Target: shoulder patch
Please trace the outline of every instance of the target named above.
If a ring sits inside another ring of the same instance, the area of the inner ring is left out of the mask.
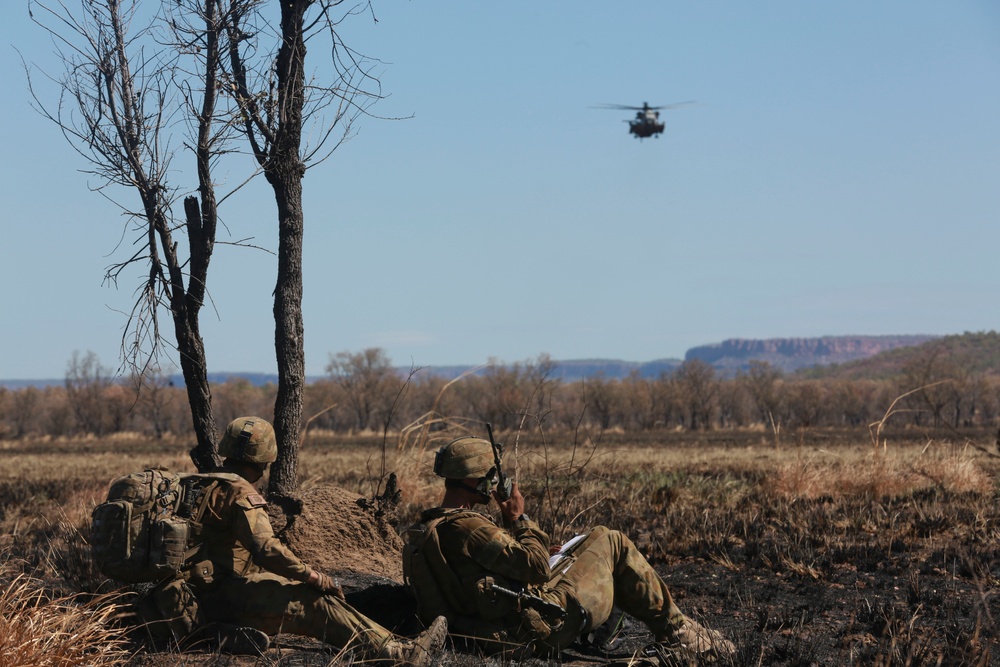
[[[246,509],[250,509],[267,506],[266,500],[259,494],[253,493],[245,496],[236,501],[237,505]]]

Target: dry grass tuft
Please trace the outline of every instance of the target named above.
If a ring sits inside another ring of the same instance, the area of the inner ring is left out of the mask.
[[[1000,599],[991,594],[997,580],[998,509],[1000,459],[976,447],[904,432],[891,434],[892,447],[874,447],[857,433],[818,431],[796,445],[775,449],[764,432],[656,433],[647,437],[531,434],[525,431],[510,460],[532,515],[557,542],[598,523],[626,532],[667,580],[686,612],[700,614],[738,641],[741,656],[732,664],[783,667],[816,665],[989,665],[999,635]],[[0,475],[0,665],[233,664],[228,656],[165,654],[127,658],[123,638],[107,624],[116,613],[86,597],[57,597],[81,591],[99,593],[108,584],[91,568],[88,545],[90,508],[105,495],[109,479],[154,463],[189,470],[188,443],[44,443],[7,449]],[[442,429],[437,421],[417,424],[395,439],[312,433],[299,461],[303,489],[328,482],[368,497],[384,486],[386,472],[395,471],[403,495],[394,520],[400,529],[415,520],[420,510],[439,502],[442,483],[432,472],[433,450],[456,434],[476,431],[462,423]],[[60,662],[51,658],[68,649],[57,641],[69,635],[85,638],[72,648],[90,647]],[[14,653],[17,637],[47,653],[45,662]],[[477,656],[458,654],[455,664],[484,664]],[[45,580],[46,588],[23,577],[23,572]],[[993,443],[992,431],[970,442]],[[498,438],[516,443],[513,433]],[[289,653],[279,664],[297,659]],[[6,545],[10,563],[2,562]]]
[[[0,563],[0,583],[4,584],[0,597],[0,667],[75,667],[81,665],[100,667],[125,664],[130,657],[126,633],[112,622],[121,610],[118,595],[106,595],[88,598],[77,596],[49,597],[41,582],[23,573],[20,565],[7,559]]]
[[[841,498],[856,496],[895,498],[930,488],[951,493],[989,493],[992,488],[991,478],[984,472],[970,453],[965,451],[927,455],[926,451],[912,461],[890,453],[873,452],[864,461],[853,464],[838,462],[817,462],[811,459],[801,459],[781,464],[770,478],[769,490],[778,497],[814,499],[822,497]]]

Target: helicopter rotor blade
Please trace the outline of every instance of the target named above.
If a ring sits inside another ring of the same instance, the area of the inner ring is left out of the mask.
[[[588,107],[594,109],[617,110],[642,110],[643,107],[632,106],[628,105],[614,104],[604,104],[600,105],[592,106]]]
[[[684,102],[674,103],[666,105],[654,106],[649,107],[649,109],[654,110],[668,110],[688,105],[695,104],[695,101],[686,101]]]
[[[688,105],[697,104],[692,100],[664,105],[650,106],[638,106],[618,104],[608,104],[594,105],[587,108],[593,109],[618,110],[646,111],[663,110],[669,110]]]

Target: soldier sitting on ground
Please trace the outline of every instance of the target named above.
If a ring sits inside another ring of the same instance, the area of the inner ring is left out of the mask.
[[[235,653],[261,653],[269,644],[268,636],[282,632],[310,636],[338,647],[352,646],[366,660],[424,667],[442,647],[448,630],[445,619],[430,619],[429,628],[415,640],[400,638],[346,603],[342,589],[327,575],[307,566],[274,536],[263,498],[253,484],[262,478],[269,464],[275,461],[277,451],[274,430],[268,422],[256,417],[243,417],[231,422],[217,448],[226,461],[218,470],[220,483],[208,486],[198,502],[201,513],[197,552],[188,558],[185,570],[177,577],[156,587],[151,598],[177,641],[194,639],[199,636],[216,637],[223,651]]]
[[[646,624],[652,632],[659,652],[687,659],[709,660],[733,656],[735,646],[718,632],[704,627],[683,614],[674,603],[668,588],[631,541],[621,532],[597,526],[565,553],[550,571],[549,537],[524,513],[525,501],[515,482],[506,501],[496,493],[498,455],[487,440],[463,436],[443,447],[436,453],[434,472],[446,481],[441,506],[424,511],[418,524],[409,530],[404,555],[404,572],[417,600],[418,612],[425,621],[440,614],[447,617],[452,634],[472,637],[488,651],[519,649],[542,657],[557,654],[581,636],[604,624],[615,606]],[[489,503],[493,497],[498,502],[504,529],[472,507]]]

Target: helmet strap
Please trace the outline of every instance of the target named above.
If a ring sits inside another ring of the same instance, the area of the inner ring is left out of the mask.
[[[482,504],[488,504],[491,498],[490,492],[492,485],[487,478],[480,478],[478,485],[474,486],[465,482],[464,480],[450,479],[445,479],[445,484],[447,488],[459,488],[469,492],[478,496]]]
[[[242,460],[245,455],[247,446],[252,436],[255,422],[251,420],[247,420],[244,424],[242,429],[237,439],[234,449],[234,453],[236,457]]]

